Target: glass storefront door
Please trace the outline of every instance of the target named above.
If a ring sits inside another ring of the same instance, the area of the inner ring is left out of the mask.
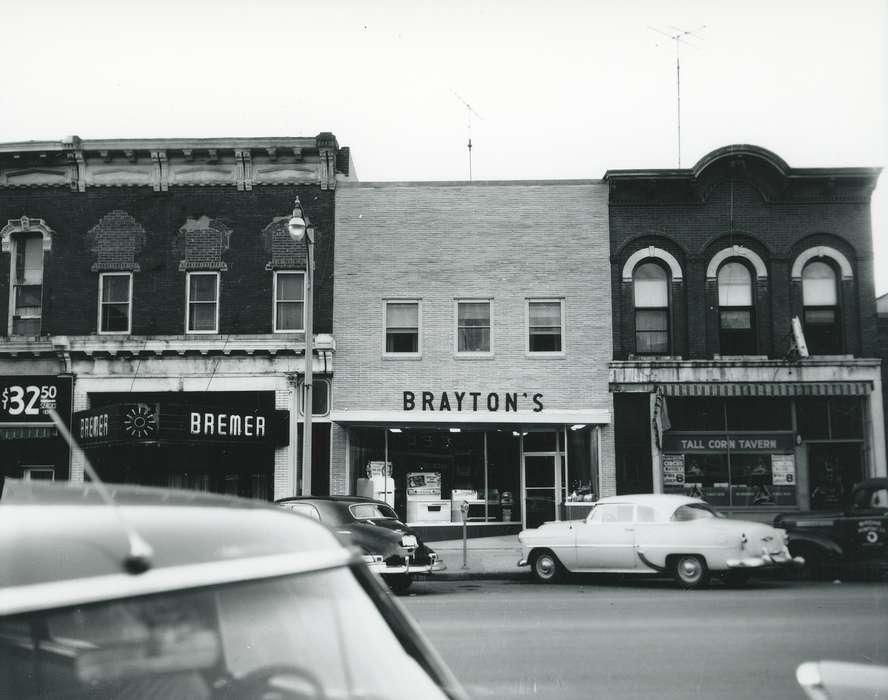
[[[524,490],[522,495],[523,499],[524,526],[528,528],[537,527],[547,521],[563,519],[563,504],[566,499],[567,478],[564,451],[530,452],[525,449],[542,440],[525,440],[522,464]],[[552,448],[561,448],[563,441],[561,435],[553,433],[546,436],[551,435]]]

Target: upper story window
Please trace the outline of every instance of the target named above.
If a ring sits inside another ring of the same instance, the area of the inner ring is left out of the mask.
[[[99,276],[99,334],[127,334],[131,332],[132,273],[104,273]]]
[[[457,300],[456,305],[456,325],[457,353],[464,355],[491,355],[493,348],[492,325],[492,305],[490,300]]]
[[[275,301],[274,322],[274,332],[295,332],[304,330],[305,296],[305,272],[275,272],[274,281],[274,297]]]
[[[733,261],[723,264],[718,271],[719,329],[719,347],[721,355],[751,355],[756,353],[757,347],[755,329],[752,277],[749,269],[743,263]]]
[[[564,350],[563,307],[563,300],[558,299],[550,300],[528,300],[527,307],[528,331],[527,352],[533,354],[563,354]]]
[[[15,233],[11,238],[12,248],[12,271],[11,318],[10,331],[11,335],[37,336],[41,335],[42,318],[43,250],[43,236],[39,233]]]
[[[421,351],[420,338],[421,306],[418,300],[386,300],[385,305],[385,354],[403,356],[419,356]]]
[[[843,350],[836,273],[832,265],[821,261],[811,261],[802,270],[802,291],[804,310],[804,326],[806,343],[811,354],[840,354]]]
[[[640,354],[653,354],[662,355],[669,354],[670,341],[669,316],[669,291],[668,276],[664,268],[653,262],[647,262],[637,266],[633,274],[633,292],[635,312],[635,353]]]
[[[192,272],[187,274],[187,310],[186,333],[218,333],[219,297],[219,272]]]

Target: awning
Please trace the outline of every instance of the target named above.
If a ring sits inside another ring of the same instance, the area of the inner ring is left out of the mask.
[[[346,425],[353,424],[394,425],[418,425],[416,426],[439,424],[443,426],[478,425],[537,425],[610,424],[611,418],[609,409],[590,409],[582,410],[561,410],[534,412],[461,412],[435,411],[431,412],[413,411],[332,411],[330,417],[333,422]]]
[[[53,438],[58,436],[58,432],[55,426],[29,426],[9,427],[5,426],[0,428],[0,441],[19,440],[40,439]]]
[[[780,396],[786,397],[809,396],[867,396],[872,390],[872,383],[868,381],[858,381],[856,382],[824,382],[722,383],[716,382],[694,383],[671,383],[658,385],[659,390],[667,396],[703,396],[724,397],[763,396],[767,397]]]

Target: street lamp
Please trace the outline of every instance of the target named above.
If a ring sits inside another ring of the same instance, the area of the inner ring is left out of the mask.
[[[304,417],[302,475],[302,486],[301,495],[311,495],[312,433],[313,396],[312,391],[313,363],[313,288],[314,266],[314,231],[303,211],[298,196],[294,203],[294,209],[287,227],[290,237],[296,241],[304,241],[307,255],[306,272],[306,284],[304,300],[305,308],[304,318],[305,350],[303,413]]]

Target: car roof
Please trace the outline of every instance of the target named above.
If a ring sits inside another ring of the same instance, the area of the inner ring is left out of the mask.
[[[612,496],[599,499],[595,504],[613,504],[626,503],[646,506],[652,508],[657,512],[658,518],[666,519],[672,515],[679,506],[693,504],[706,504],[702,499],[675,494],[646,494],[632,494]]]
[[[130,486],[106,485],[117,506],[105,504],[94,484],[27,482],[7,479],[0,500],[0,615],[40,607],[50,607],[153,592],[315,570],[348,563],[352,555],[323,524],[268,503],[208,494]],[[153,550],[147,572],[128,573],[126,563],[132,551],[127,526]],[[38,602],[38,588],[45,603]],[[12,606],[10,595],[19,602]]]
[[[316,503],[320,502],[327,503],[340,503],[348,505],[359,503],[369,503],[391,507],[383,501],[364,497],[354,496],[300,496],[288,497],[276,500],[275,503],[279,504],[284,503],[301,502]]]

